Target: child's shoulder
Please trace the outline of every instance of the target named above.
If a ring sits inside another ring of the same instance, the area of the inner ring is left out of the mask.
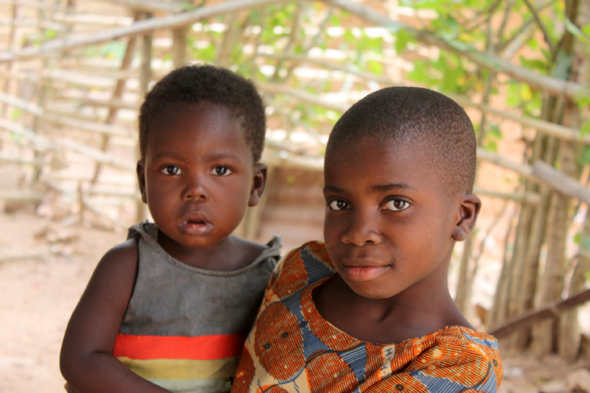
[[[322,264],[334,271],[333,265],[328,254],[324,243],[319,241],[310,241],[290,251],[280,263],[285,266],[282,268],[293,268],[306,263],[311,264]]]
[[[280,254],[282,249],[282,243],[280,237],[274,236],[269,242],[264,245],[262,244],[235,237],[234,238],[236,242],[236,253],[238,257],[235,262],[235,270],[247,269],[261,263],[270,263],[273,269],[280,258]]]
[[[414,359],[408,364],[404,364],[404,370],[427,385],[434,382],[445,373],[454,373],[456,380],[466,386],[489,385],[492,390],[499,386],[503,376],[503,370],[497,341],[494,337],[463,326],[448,326],[422,337],[408,340],[398,346],[398,354],[400,359],[406,357]]]
[[[282,299],[302,290],[308,286],[335,274],[335,270],[329,257],[323,242],[313,241],[304,244],[292,250],[283,258],[278,263],[268,283],[266,297],[269,301],[273,294],[277,295],[278,299]]]
[[[137,262],[138,254],[138,249],[137,244],[138,240],[135,238],[130,238],[125,241],[116,245],[107,251],[101,259],[101,263],[105,261],[112,261],[115,263],[127,262],[132,263]]]

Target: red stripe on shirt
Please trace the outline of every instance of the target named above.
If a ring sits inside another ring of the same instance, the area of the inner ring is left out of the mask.
[[[241,334],[223,335],[215,335],[191,337],[173,336],[138,336],[134,335],[118,334],[115,344],[113,357],[126,357],[132,359],[182,359],[205,360],[214,360],[227,358],[241,355],[243,346],[245,339],[245,335]]]

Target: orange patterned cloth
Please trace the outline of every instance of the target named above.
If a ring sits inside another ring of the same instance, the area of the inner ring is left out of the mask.
[[[462,326],[449,326],[419,338],[409,339],[397,344],[374,344],[356,339],[339,330],[321,317],[312,300],[312,290],[336,274],[323,243],[311,242],[291,252],[277,267],[266,289],[264,300],[253,328],[247,340],[232,388],[233,393],[284,392],[288,393],[325,392],[333,393],[372,392],[455,393],[496,392],[504,376],[496,339]]]

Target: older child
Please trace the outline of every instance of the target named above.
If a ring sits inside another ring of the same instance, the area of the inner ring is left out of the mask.
[[[278,267],[267,287],[262,307],[246,343],[232,392],[445,392],[496,392],[503,375],[497,344],[493,337],[475,331],[454,304],[447,287],[447,272],[455,241],[465,240],[474,228],[481,202],[472,192],[476,160],[476,143],[471,122],[463,110],[449,98],[427,89],[393,87],[369,95],[350,108],[336,124],[328,142],[325,160],[325,243],[310,242],[290,253]]]
[[[132,227],[127,241],[108,251],[99,263],[68,325],[61,352],[61,370],[69,385],[79,393],[102,392],[228,392],[245,338],[253,322],[267,282],[280,255],[280,241],[276,237],[266,247],[231,235],[242,219],[248,206],[256,206],[265,187],[266,165],[259,163],[265,136],[265,114],[262,100],[251,83],[227,70],[210,66],[187,66],[174,71],[161,80],[146,97],[139,116],[141,158],[136,167],[143,202],[147,203],[155,223],[144,223]]]

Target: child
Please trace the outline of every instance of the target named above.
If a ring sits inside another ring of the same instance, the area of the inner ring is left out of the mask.
[[[471,122],[463,110],[449,98],[427,89],[394,87],[372,93],[350,108],[336,124],[328,142],[325,159],[325,244],[312,241],[291,252],[277,268],[267,287],[262,306],[246,344],[231,392],[445,392],[496,392],[503,375],[496,339],[475,331],[453,303],[447,287],[447,272],[455,241],[464,241],[474,228],[481,202],[472,192],[476,160],[476,142]]]
[[[280,239],[274,238],[266,247],[231,235],[244,216],[247,206],[257,205],[265,186],[267,167],[259,162],[265,137],[265,113],[262,100],[251,83],[227,70],[210,66],[186,66],[172,72],[160,81],[146,97],[139,113],[141,158],[136,167],[143,202],[147,204],[155,223],[144,223],[132,227],[127,241],[108,251],[99,263],[68,325],[61,352],[61,371],[68,383],[67,389],[81,393],[100,392],[228,392],[246,336],[253,322],[266,285],[280,255]]]

